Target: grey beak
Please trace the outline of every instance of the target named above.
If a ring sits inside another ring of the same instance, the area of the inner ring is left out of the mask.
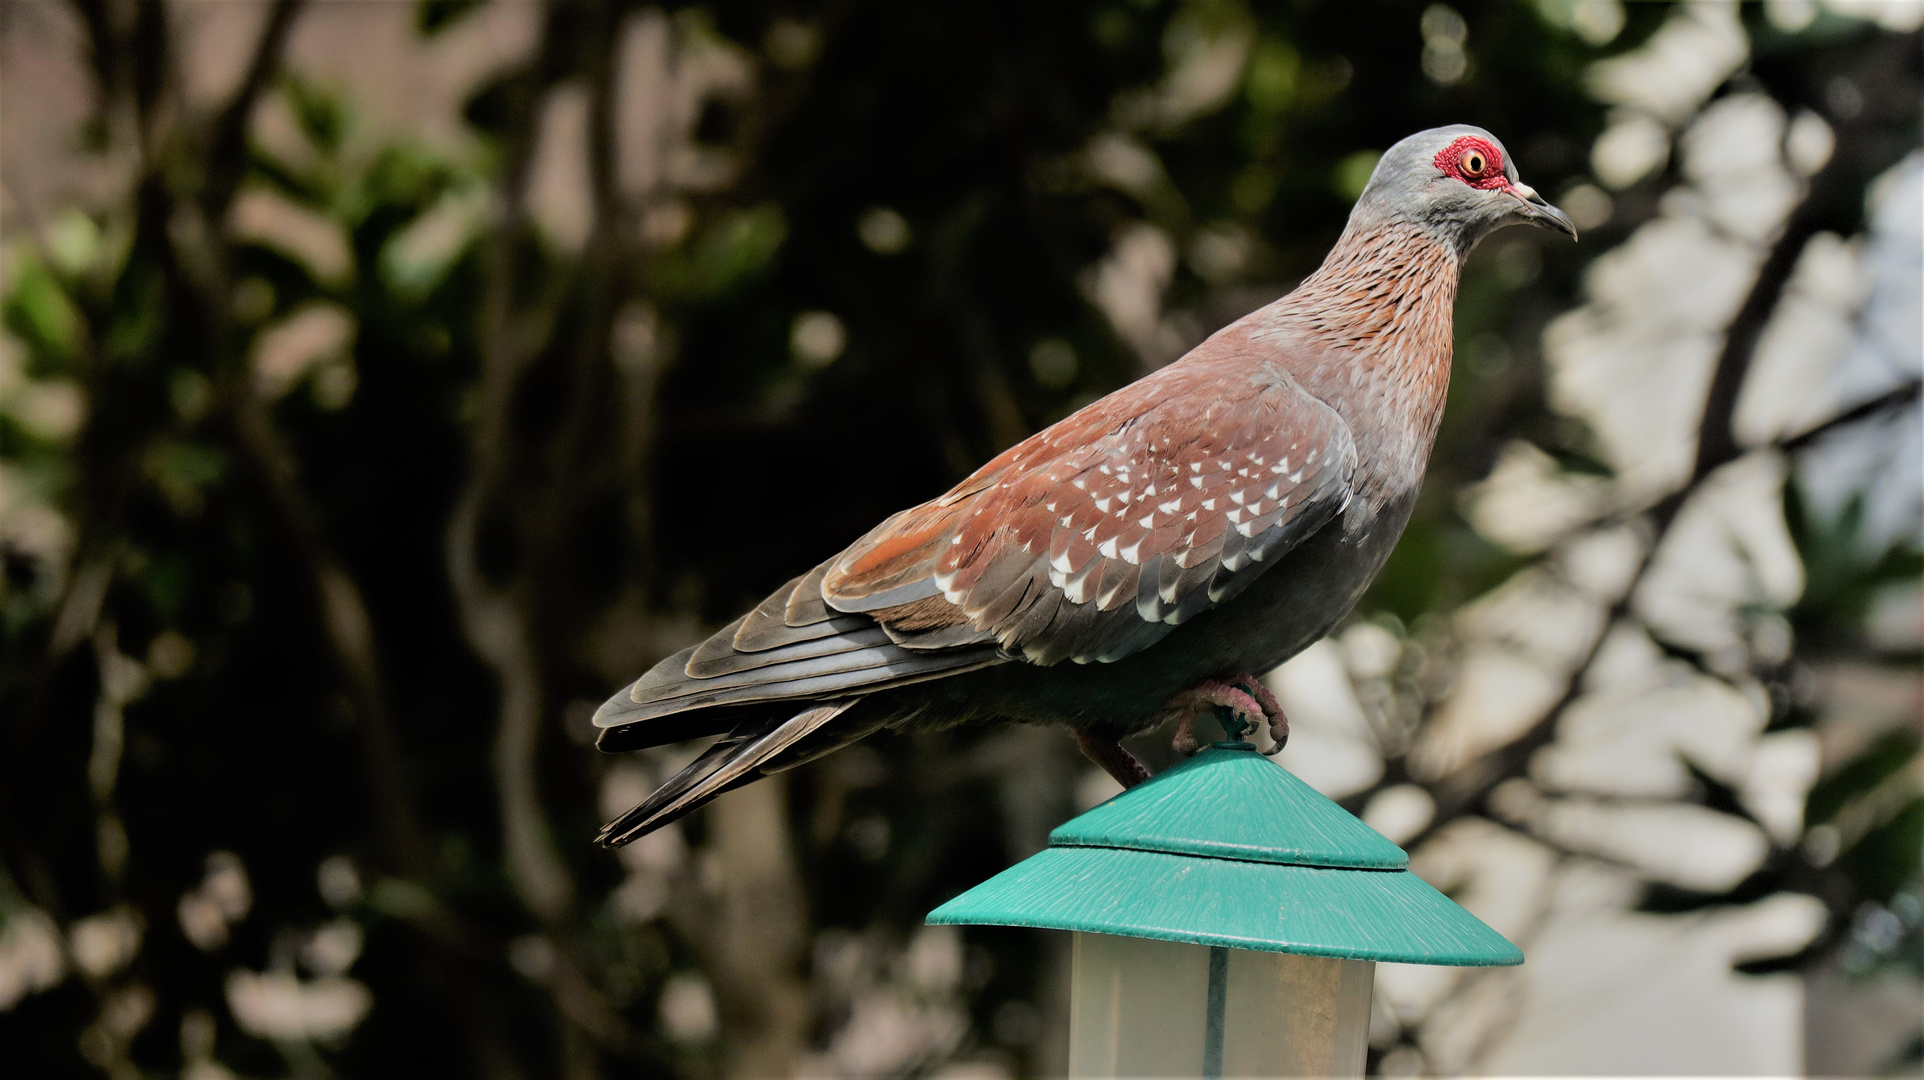
[[[1577,229],[1565,213],[1549,203],[1529,185],[1515,182],[1507,190],[1523,204],[1520,213],[1525,220],[1532,224],[1556,230],[1569,236],[1573,241],[1578,239]]]

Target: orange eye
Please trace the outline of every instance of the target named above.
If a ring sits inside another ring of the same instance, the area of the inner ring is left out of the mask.
[[[1480,177],[1485,171],[1487,164],[1486,159],[1482,152],[1473,148],[1466,151],[1460,160],[1460,167],[1467,176],[1474,177]]]

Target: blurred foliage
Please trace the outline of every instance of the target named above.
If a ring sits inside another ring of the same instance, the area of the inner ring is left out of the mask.
[[[717,4],[662,16],[679,61],[751,73],[700,100],[689,147],[727,162],[720,179],[627,190],[616,166],[616,44],[641,7],[577,0],[544,6],[535,53],[474,92],[467,147],[365,138],[354,94],[278,73],[254,88],[298,136],[240,143],[236,190],[217,190],[223,147],[205,116],[158,122],[179,91],[145,65],[168,44],[157,0],[124,26],[77,5],[102,77],[102,153],[134,154],[138,180],[118,203],[72,210],[8,245],[0,392],[0,514],[45,524],[7,534],[0,654],[0,932],[30,904],[67,928],[96,913],[135,912],[136,952],[81,974],[0,1014],[0,1047],[19,1076],[159,1075],[218,1060],[244,1075],[720,1076],[757,1022],[716,974],[720,1032],[673,1033],[674,977],[714,966],[719,930],[684,910],[724,847],[697,818],[685,844],[626,865],[588,845],[619,767],[591,751],[584,717],[608,691],[905,505],[934,495],[1006,445],[1165,360],[1128,341],[1090,298],[1089,278],[1123,228],[1147,221],[1174,244],[1165,304],[1184,344],[1278,294],[1320,262],[1381,149],[1420,127],[1467,120],[1499,133],[1531,183],[1553,195],[1584,179],[1604,113],[1581,84],[1587,63],[1645,41],[1665,12],[1630,4],[1622,34],[1595,46],[1521,2],[1462,4],[1471,64],[1447,86],[1424,74],[1426,5],[1177,3]],[[909,941],[926,909],[1031,851],[1074,807],[1074,751],[1055,732],[880,737],[794,774],[785,791],[816,1010],[806,1033],[826,1039],[849,1019],[834,959]],[[1591,260],[1656,211],[1654,179],[1576,247],[1505,233],[1471,259],[1458,306],[1459,364],[1421,507],[1363,610],[1417,633],[1528,562],[1471,530],[1455,501],[1512,439],[1528,439],[1571,471],[1608,474],[1592,435],[1547,407],[1538,341]],[[1809,825],[1868,821],[1821,864],[1784,850],[1745,895],[1788,886],[1825,897],[1856,967],[1916,962],[1924,801],[1878,804],[1918,756],[1915,736],[1888,736],[1830,774],[1809,795]],[[1043,1026],[1061,971],[1032,934],[971,935],[950,988],[968,1017],[962,1046],[1035,1076],[1055,1067]],[[1843,656],[1876,588],[1919,575],[1916,551],[1852,556],[1851,524],[1792,511],[1810,586],[1791,616],[1799,644]],[[330,926],[366,935],[350,970],[374,1003],[349,1037],[273,1040],[233,1015],[231,970],[279,973],[313,990],[338,975],[313,949]],[[526,192],[543,96],[587,87],[592,229],[577,248],[543,225]],[[189,939],[187,906],[219,851],[239,855],[250,900],[218,933]],[[346,260],[234,227],[233,199],[339,238]],[[678,869],[678,892],[636,919],[610,894],[651,857]],[[519,823],[566,881],[554,906],[516,874]],[[417,29],[444,38],[483,3],[425,0]],[[538,721],[524,745],[502,736],[517,678]],[[1776,41],[1772,62],[1795,74],[1837,55]],[[507,806],[518,761],[540,795],[534,811]],[[1815,713],[1787,688],[1777,724],[1813,724]],[[805,346],[802,319],[825,311],[827,343]],[[1741,900],[1652,896],[1652,911]],[[142,125],[145,151],[112,142],[123,121]]]

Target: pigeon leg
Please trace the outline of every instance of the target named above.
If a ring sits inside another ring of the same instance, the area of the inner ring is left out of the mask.
[[[1193,756],[1201,747],[1193,729],[1198,718],[1218,710],[1229,710],[1229,718],[1245,726],[1265,722],[1276,745],[1268,753],[1273,755],[1286,744],[1289,733],[1288,720],[1279,704],[1260,679],[1243,673],[1224,680],[1203,680],[1185,689],[1172,698],[1167,708],[1178,716],[1179,722],[1172,742],[1175,749],[1185,756]]]
[[[1079,748],[1084,755],[1102,768],[1126,789],[1150,779],[1148,771],[1115,737],[1095,734],[1085,730],[1077,730],[1076,736]]]

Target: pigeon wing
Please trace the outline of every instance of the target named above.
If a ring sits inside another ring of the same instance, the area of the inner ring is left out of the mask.
[[[1038,664],[1113,661],[1148,647],[1190,617],[1229,600],[1266,567],[1336,516],[1351,499],[1357,450],[1346,422],[1275,363],[1225,376],[1217,365],[1172,365],[1010,449],[943,497],[892,517],[828,564],[818,586],[829,608],[845,616],[866,615],[905,650],[941,653],[993,644],[1005,655]]]

